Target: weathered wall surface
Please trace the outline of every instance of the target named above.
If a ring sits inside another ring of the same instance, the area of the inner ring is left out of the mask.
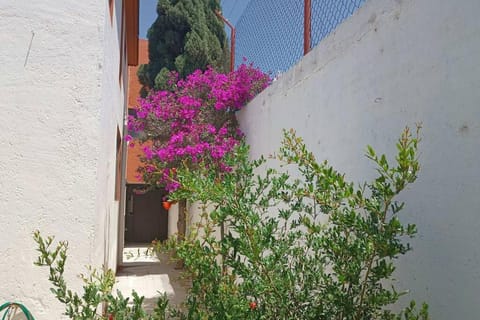
[[[124,213],[125,178],[122,179],[120,194],[115,199],[115,188],[117,172],[117,131],[120,135],[123,151],[118,154],[123,177],[126,176],[125,168],[126,156],[124,141],[124,118],[127,111],[128,68],[126,61],[126,53],[121,54],[121,49],[126,43],[120,39],[126,34],[125,29],[122,33],[122,0],[114,0],[113,14],[111,18],[107,7],[108,1],[94,4],[101,10],[105,11],[105,17],[97,22],[103,26],[103,48],[104,52],[100,67],[102,72],[100,114],[98,129],[100,133],[100,149],[97,174],[96,213],[96,241],[97,249],[106,253],[102,263],[115,271],[117,263],[117,251],[119,236],[123,238],[123,225],[119,225],[119,210]]]
[[[178,203],[172,205],[168,212],[168,237],[171,237],[178,233],[178,229],[177,227],[179,210]]]
[[[76,275],[85,271],[84,266],[88,264],[99,266],[106,261],[113,265],[106,252],[114,256],[112,245],[104,235],[108,229],[107,238],[116,239],[115,219],[119,216],[114,198],[116,126],[122,127],[124,100],[119,81],[119,33],[115,19],[112,26],[108,15],[108,1],[21,1],[5,0],[0,2],[0,60],[2,64],[0,76],[0,107],[2,111],[0,150],[0,257],[0,301],[20,301],[30,309],[37,320],[62,318],[63,306],[55,300],[49,290],[48,270],[33,266],[33,261],[37,254],[31,232],[38,228],[45,235],[50,234],[70,242],[70,248],[66,274],[68,282],[76,289],[82,284]]]
[[[480,313],[478,290],[480,286],[480,217],[480,169],[478,163],[480,156],[480,65],[477,60],[480,55],[480,2],[476,0],[451,1],[445,0],[369,0],[363,7],[294,67],[254,100],[239,116],[242,128],[246,133],[254,157],[275,151],[279,146],[282,128],[295,128],[320,160],[326,159],[353,181],[363,181],[376,175],[372,165],[364,156],[366,144],[370,144],[377,150],[391,156],[395,153],[395,142],[405,125],[414,126],[415,122],[423,122],[420,160],[422,167],[418,180],[401,196],[406,203],[403,219],[417,224],[419,233],[413,244],[414,251],[401,258],[397,275],[400,287],[412,289],[409,298],[429,302],[433,319],[476,319]]]

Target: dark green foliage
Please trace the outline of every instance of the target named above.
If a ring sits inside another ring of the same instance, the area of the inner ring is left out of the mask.
[[[149,64],[140,66],[138,73],[140,82],[147,88],[164,89],[169,71],[177,71],[181,79],[197,69],[205,70],[208,64],[219,71],[223,72],[227,63],[227,54],[228,48],[223,23],[215,14],[215,10],[220,10],[219,0],[159,0],[157,6],[158,17],[151,27],[148,32],[149,46]]]

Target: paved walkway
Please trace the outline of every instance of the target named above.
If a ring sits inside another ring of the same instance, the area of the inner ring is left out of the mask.
[[[166,292],[170,302],[173,305],[179,306],[185,299],[187,290],[187,281],[181,279],[181,271],[175,269],[175,263],[171,262],[167,255],[159,257],[153,256],[146,256],[145,253],[146,248],[138,247],[124,248],[124,265],[118,269],[116,280],[117,281],[113,289],[114,293],[118,290],[125,296],[130,296],[133,289],[141,296],[145,296],[145,308],[149,313],[155,308],[157,299]]]

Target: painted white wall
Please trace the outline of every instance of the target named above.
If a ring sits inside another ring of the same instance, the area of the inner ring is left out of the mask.
[[[176,203],[172,205],[168,211],[168,236],[169,238],[177,234],[178,232],[177,224],[178,222],[179,208],[178,203]]]
[[[200,202],[195,202],[187,201],[186,214],[186,221],[187,219],[186,230],[187,234],[192,231],[192,227],[201,222],[201,216],[203,211]],[[169,216],[168,217],[168,237],[172,237],[178,235],[178,226],[177,228],[179,213],[179,207],[178,203],[174,203],[171,207],[168,212]]]
[[[88,264],[99,266],[106,262],[113,267],[115,262],[113,248],[116,244],[106,239],[116,239],[117,204],[114,198],[116,126],[123,127],[124,99],[118,78],[119,62],[119,31],[115,19],[112,27],[108,15],[108,1],[87,0],[83,1],[3,0],[0,4],[0,59],[2,65],[0,75],[0,108],[2,112],[0,150],[0,301],[18,301],[24,303],[32,312],[36,319],[62,319],[63,306],[55,300],[49,290],[48,270],[33,266],[33,261],[37,254],[31,232],[37,228],[45,235],[56,235],[57,239],[69,240],[70,246],[66,275],[69,283],[76,289],[82,284],[76,275],[85,271],[84,266]]]
[[[192,202],[187,200],[187,228],[186,233],[190,234],[194,231],[199,239],[204,238],[205,234],[202,227],[206,222],[203,216],[205,212],[211,212],[215,209],[213,204],[207,204],[206,206],[199,201]],[[213,234],[216,239],[221,239],[221,227],[217,227],[213,229]]]
[[[376,175],[372,165],[364,156],[366,144],[370,144],[378,151],[391,156],[395,153],[395,142],[405,125],[414,126],[415,122],[423,122],[423,140],[420,146],[422,167],[418,180],[401,196],[406,202],[403,220],[417,223],[419,234],[412,243],[414,250],[400,260],[398,274],[400,288],[411,288],[410,298],[429,302],[433,319],[477,319],[480,312],[479,290],[480,286],[480,196],[480,65],[477,60],[480,55],[480,2],[476,0],[451,1],[447,0],[368,0],[362,8],[295,66],[255,99],[239,115],[241,125],[252,147],[252,158],[278,150],[282,128],[295,128],[320,160],[326,159],[353,181],[363,181]]]
[[[202,219],[203,210],[203,206],[199,201],[195,202],[187,201],[186,216],[187,223],[186,226],[186,233],[189,234],[194,229],[200,237],[203,236],[202,230],[197,230],[197,225],[205,222]],[[178,228],[177,226],[179,214],[179,206],[177,202],[170,207],[168,214],[168,237],[172,237],[178,235]],[[215,232],[217,239],[220,239],[220,229],[216,229]],[[211,205],[207,207],[206,211],[212,211],[213,207]]]
[[[96,216],[98,220],[96,234],[99,238],[95,242],[103,245],[102,250],[107,253],[102,263],[112,270],[116,270],[117,262],[117,254],[119,236],[124,237],[123,225],[119,227],[119,209],[124,215],[125,191],[125,178],[122,179],[122,191],[119,199],[115,201],[116,165],[116,145],[117,127],[123,140],[125,128],[125,115],[127,108],[128,69],[125,51],[120,62],[121,31],[122,15],[122,0],[115,0],[113,17],[111,20],[107,7],[104,21],[104,49],[102,80],[102,89],[100,123],[101,141],[100,158],[98,163],[96,205]],[[126,163],[126,145],[123,143],[122,162]],[[122,176],[125,177],[125,165],[123,165]],[[120,75],[120,63],[122,66]]]

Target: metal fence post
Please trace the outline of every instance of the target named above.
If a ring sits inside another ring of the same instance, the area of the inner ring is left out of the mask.
[[[308,53],[310,51],[311,47],[311,0],[304,0],[304,55]]]
[[[230,71],[234,71],[235,65],[235,40],[236,32],[235,28],[219,11],[215,11],[215,14],[226,23],[231,30],[230,41]]]

